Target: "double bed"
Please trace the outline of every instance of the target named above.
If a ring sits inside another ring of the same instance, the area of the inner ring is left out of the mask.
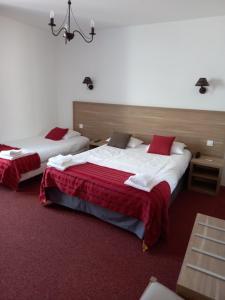
[[[26,166],[29,156],[20,158],[12,162],[11,166],[9,163],[10,162],[0,158],[0,175],[1,183],[13,189],[17,188],[18,183],[42,173],[46,167],[47,162],[50,157],[60,154],[66,155],[67,154],[76,154],[88,150],[89,146],[89,139],[83,136],[78,135],[66,140],[63,139],[59,140],[54,140],[48,139],[41,135],[29,138],[7,142],[7,146],[2,145],[2,151],[6,147],[13,148],[26,149],[28,152],[37,154],[39,162],[33,166],[29,172]],[[19,162],[22,161],[22,172],[18,172],[15,162]],[[11,172],[10,176],[5,181],[4,178],[6,171]],[[6,162],[8,165],[6,170]]]
[[[168,156],[147,153],[148,145],[142,144],[135,148],[120,149],[105,145],[77,155],[76,158],[85,163],[70,167],[63,172],[51,167],[47,168],[42,179],[40,199],[43,204],[49,201],[80,211],[93,215],[100,219],[132,232],[145,242],[145,246],[152,246],[159,238],[167,233],[168,209],[180,184],[191,159],[191,155],[190,151],[185,149],[182,155],[173,154]],[[155,181],[153,189],[149,192],[143,191],[124,184],[124,183],[130,175],[141,173],[150,174]]]

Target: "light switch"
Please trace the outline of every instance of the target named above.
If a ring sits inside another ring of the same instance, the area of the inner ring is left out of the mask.
[[[212,140],[207,140],[206,146],[207,145],[209,147],[213,147],[214,145],[214,141]]]
[[[84,125],[81,123],[79,123],[79,128],[82,129],[84,128]]]

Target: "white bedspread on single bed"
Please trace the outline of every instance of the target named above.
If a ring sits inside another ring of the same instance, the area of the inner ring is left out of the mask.
[[[103,146],[78,154],[79,157],[89,162],[99,165],[135,174],[140,173],[148,173],[152,175],[156,174],[160,174],[161,178],[169,183],[172,193],[175,188],[179,180],[184,173],[188,165],[191,158],[191,152],[188,150],[184,150],[184,155],[178,155],[174,154],[169,156],[160,155],[147,153],[148,145],[141,145],[135,148],[120,149],[104,145]]]
[[[40,136],[35,136],[37,137],[34,137],[18,140],[7,142],[6,144],[13,147],[23,148],[30,151],[38,153],[42,162],[46,161],[51,157],[55,156],[59,154],[65,155],[70,153],[73,154],[89,145],[89,140],[87,137],[81,136],[77,136],[67,140],[54,141]]]

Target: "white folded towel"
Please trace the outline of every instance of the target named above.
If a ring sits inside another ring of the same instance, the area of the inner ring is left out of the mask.
[[[50,158],[48,161],[47,166],[56,168],[57,170],[62,171],[66,170],[67,168],[75,165],[79,165],[82,164],[87,163],[87,160],[82,159],[80,158],[76,158],[76,156],[68,155],[64,156],[62,155],[58,155],[58,156]]]
[[[22,149],[17,149],[19,150],[13,149],[9,150],[5,150],[0,152],[1,154],[1,155],[13,157],[20,155],[23,153]]]
[[[126,185],[128,185],[141,190],[148,192],[150,192],[154,186],[158,184],[161,180],[158,179],[149,174],[139,173],[135,174],[137,175],[133,175],[128,178],[124,183]]]
[[[14,160],[18,158],[33,154],[35,152],[31,152],[29,151],[24,149],[20,149],[16,150],[17,149],[11,149],[13,150],[8,150],[0,151],[0,158],[6,159],[9,160]]]
[[[65,156],[60,154],[54,157],[49,158],[48,162],[50,162],[54,164],[58,164],[56,165],[62,166],[66,165],[72,161],[73,157],[72,155],[65,155]]]

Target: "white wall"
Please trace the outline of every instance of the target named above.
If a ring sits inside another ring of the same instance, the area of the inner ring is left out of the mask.
[[[225,17],[210,18],[188,21],[167,23],[98,31],[94,44],[87,45],[78,37],[66,46],[59,39],[58,66],[59,71],[58,94],[58,117],[61,125],[70,126],[72,122],[71,102],[75,99],[115,103],[184,108],[212,110],[225,110]],[[211,85],[205,95],[200,94],[195,84],[199,77],[207,77]],[[90,91],[82,83],[83,78],[88,75],[93,78],[95,85],[94,90]]]
[[[167,107],[200,109],[225,111],[225,17],[211,18],[132,27],[98,31],[95,43],[89,45],[85,43],[78,37],[66,46],[59,39],[58,60],[59,79],[58,84],[58,122],[63,126],[72,126],[72,100],[76,99],[102,102]],[[207,77],[210,84],[207,94],[201,96],[195,84],[199,77]],[[89,90],[81,82],[85,76],[91,76],[95,84],[94,90]]]
[[[55,50],[53,41],[47,32],[34,28],[4,17],[0,17],[0,140],[2,141],[26,137],[34,135],[38,133],[44,128],[50,127],[56,123],[57,116],[55,82]]]

